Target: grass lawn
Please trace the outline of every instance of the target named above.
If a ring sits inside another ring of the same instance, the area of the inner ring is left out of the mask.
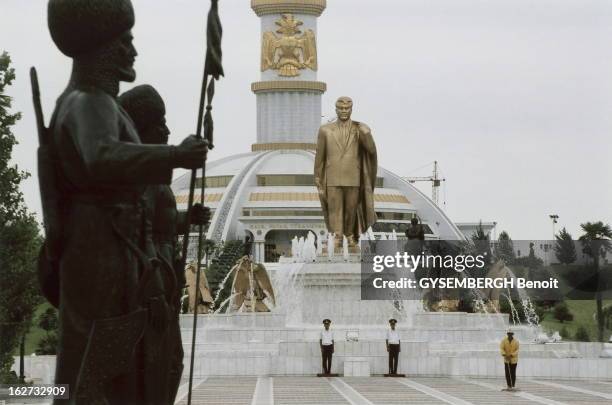
[[[566,321],[562,323],[554,318],[552,310],[545,313],[540,323],[547,332],[561,331],[564,326],[568,332],[570,337],[565,340],[574,340],[575,333],[579,326],[584,326],[589,334],[591,341],[597,341],[597,322],[595,317],[596,311],[596,302],[593,300],[566,300],[569,310],[574,316],[574,320],[570,322]],[[612,333],[612,330],[604,329],[604,340],[607,341]],[[612,300],[603,300],[604,307],[612,304]]]

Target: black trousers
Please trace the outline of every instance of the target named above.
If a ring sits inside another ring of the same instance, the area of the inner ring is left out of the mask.
[[[321,346],[322,356],[322,369],[324,374],[330,374],[331,372],[332,359],[333,351],[333,345],[323,345]]]
[[[516,370],[517,366],[516,362],[515,364],[504,363],[505,369],[505,376],[508,388],[509,387],[514,387],[516,382]]]
[[[397,374],[398,362],[400,350],[400,345],[398,344],[390,344],[388,345],[389,367],[389,374]]]

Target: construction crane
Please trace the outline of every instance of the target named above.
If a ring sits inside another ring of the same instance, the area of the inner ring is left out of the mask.
[[[439,190],[441,183],[447,179],[439,177],[438,162],[434,160],[433,165],[433,171],[431,176],[411,177],[403,177],[403,179],[411,183],[421,182],[426,181],[432,183],[432,193],[431,197],[433,201],[436,205],[439,205]]]

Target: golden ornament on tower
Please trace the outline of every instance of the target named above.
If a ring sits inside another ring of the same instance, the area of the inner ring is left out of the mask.
[[[270,31],[264,32],[262,42],[261,72],[271,69],[277,70],[279,76],[286,77],[294,77],[300,75],[300,70],[308,68],[314,71],[317,71],[317,62],[316,41],[314,31],[308,28],[303,34],[299,27],[304,23],[298,20],[291,14],[282,14],[281,19],[275,22],[279,27],[275,33]]]

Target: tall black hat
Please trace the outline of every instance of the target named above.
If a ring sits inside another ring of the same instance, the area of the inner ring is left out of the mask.
[[[164,116],[166,111],[164,101],[157,91],[151,85],[139,85],[124,93],[119,98],[119,102],[134,122],[136,128],[139,132],[146,128],[156,119]]]
[[[392,318],[387,321],[391,324],[393,324],[397,323],[397,320],[393,318]]]
[[[130,0],[48,0],[48,26],[53,40],[61,52],[70,57],[74,57],[95,49],[116,38],[133,27],[135,22],[134,11]]]
[[[330,324],[331,322],[331,320],[326,318],[326,319],[323,320],[323,324]]]

